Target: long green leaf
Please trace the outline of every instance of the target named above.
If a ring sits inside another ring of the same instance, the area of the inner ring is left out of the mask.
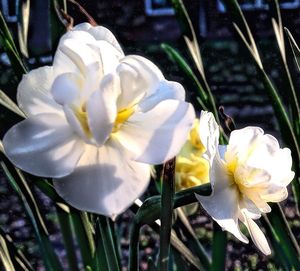
[[[9,257],[12,264],[16,269],[17,270],[32,271],[34,270],[27,258],[24,255],[21,251],[21,250],[16,247],[13,241],[10,236],[3,231],[1,227],[0,229],[0,239],[1,237],[0,244],[0,250],[2,250],[2,257],[0,254],[0,258],[5,258],[4,261],[7,261],[8,256]],[[9,268],[5,268],[6,270],[10,270]]]
[[[146,224],[151,225],[160,217],[161,207],[161,196],[152,196],[152,197],[145,200],[145,201],[137,211],[133,222],[131,228],[130,246],[129,267],[129,271],[134,271],[138,270],[138,256],[139,232],[141,227]],[[195,194],[196,193],[200,195],[205,195],[207,196],[211,194],[211,188],[210,184],[207,184],[195,187],[194,187],[175,193],[174,202],[174,206],[175,208],[189,204],[197,201]],[[193,254],[189,252],[182,243],[179,247],[180,240],[173,234],[171,234],[171,243],[175,248],[178,247],[182,248],[181,253],[187,258]],[[200,262],[193,257],[189,261],[200,270],[204,269],[203,268]]]
[[[5,21],[1,12],[0,10],[0,44],[2,45],[8,56],[12,65],[12,67],[14,70],[19,79],[27,72],[27,70],[18,52],[10,32]]]
[[[159,266],[161,271],[167,271],[168,269],[169,258],[170,250],[170,237],[172,225],[173,206],[174,202],[173,201],[175,190],[175,166],[176,160],[174,157],[173,159],[165,163],[163,171],[162,193],[161,196],[161,214],[160,218],[161,222],[160,235],[160,247],[159,262]]]
[[[1,90],[0,91],[0,104],[2,105],[11,111],[20,116],[24,118],[25,118],[25,115],[15,103]]]
[[[298,69],[299,72],[300,70],[300,51],[299,47],[291,33],[287,28],[284,28],[289,40],[290,46],[291,46],[295,61],[296,65]]]
[[[109,271],[116,271],[120,270],[120,269],[114,243],[110,226],[109,218],[102,216],[98,216],[99,221],[99,225],[101,236],[103,241],[103,245],[106,259],[108,264]]]
[[[201,106],[204,110],[208,110],[207,104],[208,100],[208,97],[205,91],[194,73],[186,61],[180,53],[175,49],[169,45],[168,45],[164,43],[160,45],[162,46],[161,47],[167,54],[172,61],[178,64],[178,65],[184,72],[195,84],[196,85],[200,100],[200,104]]]
[[[22,0],[24,1],[20,1],[19,15],[18,22],[18,35],[20,50],[23,55],[27,58],[29,57],[28,52],[27,44],[28,34],[29,23],[30,11],[30,0]]]
[[[9,182],[12,187],[16,192],[20,198],[23,204],[28,217],[31,222],[40,247],[41,252],[45,265],[46,269],[50,271],[58,271],[63,270],[61,265],[56,255],[49,239],[49,236],[44,222],[41,215],[37,204],[22,174],[19,170],[15,170],[8,161],[6,164],[3,160],[0,163],[3,170]]]
[[[191,225],[188,218],[183,211],[182,208],[179,208],[176,210],[179,218],[182,223],[183,227],[181,227],[181,230],[185,232],[186,237],[190,240],[191,244],[195,244],[193,245],[195,252],[195,253],[199,258],[205,270],[209,270],[210,268],[211,263],[211,259],[209,255],[207,253],[205,249],[199,241],[198,238]]]
[[[74,245],[74,241],[73,239],[71,223],[70,218],[70,214],[61,209],[62,208],[56,207],[56,212],[64,243],[67,256],[68,264],[70,270],[78,271],[79,269],[77,264],[76,249]]]
[[[282,210],[279,204],[272,204],[272,211],[266,215],[269,221],[274,235],[279,241],[284,252],[286,257],[296,270],[300,270],[300,250],[297,241],[292,232],[286,220]]]
[[[76,238],[78,243],[82,258],[83,262],[84,268],[86,268],[93,265],[93,256],[94,258],[93,244],[90,244],[90,239],[89,235],[91,234],[90,231],[87,226],[85,226],[87,222],[82,221],[87,217],[83,214],[84,213],[73,208],[70,208],[71,212],[70,213],[71,219],[74,229]]]

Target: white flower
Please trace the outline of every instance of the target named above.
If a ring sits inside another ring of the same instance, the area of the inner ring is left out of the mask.
[[[286,187],[293,179],[294,173],[291,169],[292,164],[291,151],[287,148],[280,148],[277,140],[272,135],[264,134],[263,130],[257,127],[248,127],[232,132],[227,147],[221,146],[220,151],[213,158],[210,168],[210,180],[213,191],[209,197],[197,195],[196,196],[204,208],[223,229],[230,232],[243,242],[248,243],[248,239],[241,233],[239,226],[239,221],[245,224],[255,245],[266,255],[271,253],[268,243],[262,231],[254,220],[260,218],[262,213],[266,213],[272,211],[267,202],[279,202],[287,198],[288,193]]]
[[[18,104],[28,118],[17,124],[8,131],[3,140],[4,148],[9,159],[21,169],[35,175],[54,178],[54,185],[59,194],[68,202],[79,209],[111,216],[119,214],[131,205],[133,201],[141,195],[147,187],[150,177],[150,164],[160,164],[176,155],[184,143],[194,119],[194,110],[191,104],[184,102],[185,92],[180,84],[165,80],[160,70],[150,61],[140,56],[133,55],[125,56],[114,36],[108,29],[100,26],[94,27],[86,23],[75,27],[61,38],[54,60],[53,66],[39,68],[24,76],[18,88]]]

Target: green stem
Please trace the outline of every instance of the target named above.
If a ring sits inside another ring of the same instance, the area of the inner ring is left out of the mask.
[[[170,237],[172,225],[172,221],[173,207],[174,202],[173,201],[175,190],[175,166],[176,160],[174,157],[173,159],[165,163],[163,173],[162,193],[161,198],[161,211],[162,209],[160,220],[161,220],[160,237],[160,244],[159,265],[161,271],[167,271],[169,262],[170,242]]]
[[[220,226],[215,222],[213,222],[213,235],[212,260],[211,271],[215,271],[216,270],[221,271],[226,269],[226,254],[227,240],[227,236],[226,232],[222,230]]]

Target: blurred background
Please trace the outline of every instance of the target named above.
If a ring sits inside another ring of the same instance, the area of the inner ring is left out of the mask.
[[[205,72],[218,106],[224,106],[226,114],[234,118],[237,128],[252,125],[261,126],[265,131],[278,137],[277,124],[275,120],[272,107],[257,75],[254,63],[250,59],[245,47],[239,43],[225,8],[219,0],[184,0],[198,37],[203,59]],[[161,47],[161,43],[168,43],[177,49],[189,60],[191,60],[182,37],[182,33],[169,0],[79,0],[75,1],[67,1],[67,12],[74,20],[74,24],[87,21],[89,16],[99,24],[108,27],[116,36],[126,54],[140,54],[150,59],[160,67],[167,79],[182,82],[191,101],[195,101],[194,85],[168,57]],[[44,65],[50,65],[60,36],[66,29],[55,11],[54,0],[30,1],[30,11],[27,44],[28,52],[22,52],[28,59],[28,66],[32,68]],[[282,69],[279,53],[271,23],[272,14],[266,0],[244,0],[239,2],[253,33],[267,71],[276,83],[282,95],[286,96],[284,81],[281,77]],[[0,223],[28,253],[37,270],[42,270],[38,248],[17,197],[6,183],[5,179],[0,177]],[[231,237],[228,246],[228,270],[281,270],[276,267],[276,258],[271,261],[259,254],[252,244],[243,245]],[[281,0],[280,3],[283,25],[291,31],[298,43],[300,39],[300,0]],[[29,2],[24,0],[0,0],[0,8],[17,44],[19,44],[18,28],[21,6]],[[8,57],[0,47],[0,88],[14,99],[19,80],[11,69]],[[144,260],[141,265],[141,270],[147,270],[146,258],[156,254],[158,247],[156,234],[146,227],[141,242],[141,256]],[[211,237],[211,222],[207,217],[199,215],[201,210],[191,218],[191,222],[204,246],[209,248]],[[129,210],[117,220],[120,233],[124,267],[127,263],[128,249],[128,225],[132,215]],[[51,231],[51,238],[60,256],[65,257],[61,237],[55,219],[47,212],[47,218]],[[296,236],[300,239],[300,221],[294,210],[292,198],[285,205],[285,213]],[[2,136],[16,117],[1,106],[0,111],[0,131]],[[49,200],[40,193],[35,193],[45,211],[53,208]],[[295,70],[291,70],[296,83],[296,90],[300,85],[300,80],[295,73]],[[90,15],[84,14],[83,9]]]

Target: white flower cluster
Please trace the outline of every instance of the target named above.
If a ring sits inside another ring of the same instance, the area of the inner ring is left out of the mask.
[[[287,186],[294,177],[290,149],[280,148],[277,140],[257,127],[249,127],[231,132],[228,146],[219,146],[219,128],[211,112],[202,112],[200,119],[195,121],[195,114],[192,104],[185,102],[185,91],[179,83],[166,80],[158,67],[144,57],[133,55],[125,56],[118,42],[109,30],[100,26],[94,27],[86,23],[76,26],[61,38],[54,59],[53,65],[36,69],[24,76],[18,88],[17,98],[19,106],[27,118],[14,126],[7,132],[3,140],[3,144],[7,157],[18,167],[34,175],[53,178],[56,191],[69,203],[79,209],[113,217],[127,209],[147,188],[150,178],[150,165],[163,163],[178,154],[176,170],[176,181],[179,190],[207,182],[211,183],[214,192],[208,197],[196,195],[203,207],[222,228],[230,232],[243,242],[249,242],[239,229],[239,221],[245,224],[256,246],[265,254],[270,254],[270,249],[263,233],[254,221],[264,213],[272,211],[267,202],[280,202],[287,197]]]

